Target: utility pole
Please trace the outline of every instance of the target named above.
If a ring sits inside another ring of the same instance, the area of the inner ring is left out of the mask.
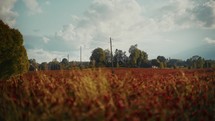
[[[68,62],[69,60],[69,53],[67,56]]]
[[[111,57],[111,64],[112,70],[112,74],[114,74],[113,61],[112,46],[112,41],[110,36],[110,45]]]
[[[82,46],[80,46],[80,66],[82,66]]]

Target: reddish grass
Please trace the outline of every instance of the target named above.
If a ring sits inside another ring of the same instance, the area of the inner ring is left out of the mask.
[[[131,121],[150,120],[148,121],[160,120],[167,121],[178,120],[197,121],[195,120],[208,121],[215,120],[215,69],[185,70],[161,69],[143,69],[137,68],[133,69],[123,68],[115,69],[113,76],[110,69],[106,68],[104,69],[94,69],[63,71],[48,71],[30,72],[22,76],[12,78],[9,80],[0,82],[0,121],[9,120],[13,121],[16,120],[70,120],[74,121],[81,120],[103,121],[101,120],[112,121],[124,120]]]

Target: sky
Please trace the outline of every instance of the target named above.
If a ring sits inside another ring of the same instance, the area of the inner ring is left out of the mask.
[[[0,0],[0,18],[11,27],[19,30],[22,34],[24,39],[24,43],[29,59],[36,59],[37,62],[49,62],[56,58],[60,61],[69,56],[69,61],[79,61],[80,55],[80,47],[82,47],[82,58],[84,61],[88,61],[93,50],[98,47],[105,49],[110,49],[110,37],[112,38],[113,50],[118,49],[125,51],[128,57],[129,55],[128,50],[131,45],[137,44],[139,49],[145,51],[151,59],[155,58],[160,55],[169,58],[173,58],[186,60],[194,55],[198,55],[207,59],[215,59],[215,0]]]

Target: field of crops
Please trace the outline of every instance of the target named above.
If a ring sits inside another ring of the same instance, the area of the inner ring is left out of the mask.
[[[0,120],[3,121],[148,121],[214,121],[215,119],[215,69],[189,70],[157,69],[129,69],[125,68],[115,69],[115,73],[111,75],[111,70],[106,68],[107,69],[94,69],[61,71],[46,71],[30,72],[22,76],[11,78],[9,81],[0,81]]]

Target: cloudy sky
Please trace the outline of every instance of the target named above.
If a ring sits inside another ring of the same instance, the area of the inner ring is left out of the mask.
[[[37,62],[50,61],[55,58],[60,59],[66,58],[69,53],[70,61],[79,61],[80,46],[82,46],[83,54],[83,60],[89,60],[92,50],[98,47],[105,49],[109,49],[109,37],[113,38],[113,50],[118,49],[127,51],[131,45],[138,44],[138,48],[148,53],[150,59],[155,58],[160,55],[170,58],[187,59],[194,55],[199,55],[207,59],[215,59],[215,0],[0,0],[0,19],[1,19],[12,27],[20,30],[24,38],[24,42],[29,58],[35,58]]]

